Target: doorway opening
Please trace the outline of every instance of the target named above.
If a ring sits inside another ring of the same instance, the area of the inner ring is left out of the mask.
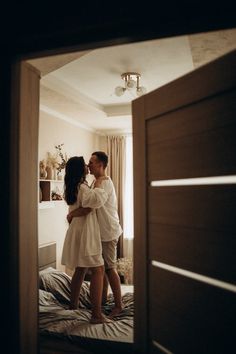
[[[45,115],[48,114],[54,115],[51,113],[54,113],[53,110],[51,112],[48,108],[46,109],[44,104],[43,110]],[[63,121],[66,122],[66,119],[64,114],[61,114],[60,118],[62,122]],[[60,140],[61,141],[55,141],[52,145],[53,148],[54,144],[63,143],[65,144],[64,141]],[[193,60],[191,57],[192,62],[192,64],[191,62],[192,67],[189,67],[188,71],[190,71],[194,69],[193,64]],[[162,86],[164,84],[162,80],[162,82],[155,88]],[[168,80],[172,80],[173,79],[178,77],[176,77],[172,78],[169,75]],[[162,41],[164,41],[165,40],[161,40],[161,45],[164,45]],[[51,132],[54,128],[52,126]],[[41,211],[47,211],[45,210],[46,209],[40,211],[41,214]],[[167,39],[166,41],[170,40],[171,39]],[[182,76],[184,73],[185,72],[182,72]],[[68,123],[68,119],[67,121],[66,125]],[[153,79],[153,76],[150,78]],[[173,51],[173,47],[172,45],[172,49]],[[111,107],[108,108],[111,109]],[[186,37],[185,40],[186,42]],[[179,73],[178,75],[180,75]],[[58,100],[57,102],[59,102]],[[65,145],[64,147],[66,147]],[[56,183],[58,183],[57,181]],[[98,107],[97,108],[98,110]],[[80,127],[81,129],[81,126]]]

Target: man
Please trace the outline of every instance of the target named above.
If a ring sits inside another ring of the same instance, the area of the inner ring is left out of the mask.
[[[108,162],[108,157],[103,151],[95,151],[91,157],[88,166],[91,174],[93,174],[96,179],[103,178],[101,186],[106,191],[106,197],[103,204],[97,210],[98,224],[99,222],[102,245],[102,251],[104,260],[106,276],[104,278],[103,299],[103,303],[105,303],[107,299],[108,285],[108,281],[109,281],[114,297],[115,306],[111,312],[110,317],[114,317],[120,313],[122,309],[122,304],[120,278],[116,269],[117,251],[117,245],[119,237],[122,233],[122,229],[120,225],[117,209],[117,199],[113,183],[110,177],[106,175],[106,169]],[[68,215],[68,221],[71,221],[72,217],[81,216],[81,208],[75,210]]]

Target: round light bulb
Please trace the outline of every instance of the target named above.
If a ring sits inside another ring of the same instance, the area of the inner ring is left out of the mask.
[[[125,91],[125,88],[120,86],[119,86],[115,88],[115,93],[118,97],[123,95]]]
[[[147,91],[145,87],[143,86],[142,86],[138,88],[136,92],[137,96],[140,96],[146,93]]]
[[[136,83],[133,79],[129,79],[127,82],[127,88],[129,89],[133,89],[131,88],[135,87]]]

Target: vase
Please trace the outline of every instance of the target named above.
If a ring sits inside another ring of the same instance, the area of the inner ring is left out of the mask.
[[[41,179],[46,179],[47,175],[46,166],[40,162],[39,172],[40,178]]]
[[[48,180],[52,180],[53,174],[53,172],[52,167],[48,166],[46,168],[47,174],[47,178]]]
[[[57,175],[57,180],[62,180],[63,179],[62,172],[58,172]]]
[[[40,169],[40,178],[42,179],[46,179],[47,177],[47,173],[46,169]]]
[[[51,179],[57,180],[57,172],[56,168],[53,168],[53,178]]]

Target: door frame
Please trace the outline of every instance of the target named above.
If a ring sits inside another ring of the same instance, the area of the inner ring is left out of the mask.
[[[12,65],[12,88],[17,87],[16,91],[12,89],[11,96],[12,109],[11,114],[10,142],[11,144],[10,156],[11,166],[11,194],[10,219],[15,218],[16,223],[12,231],[13,243],[15,239],[18,248],[16,249],[17,255],[12,271],[17,271],[15,288],[16,292],[13,303],[20,303],[21,309],[17,317],[19,332],[19,343],[24,343],[27,333],[33,334],[33,339],[25,344],[24,348],[19,346],[20,350],[19,353],[31,353],[36,352],[38,344],[37,334],[28,319],[37,318],[38,314],[37,310],[38,298],[32,297],[30,293],[25,292],[24,287],[25,283],[31,281],[37,286],[38,273],[37,260],[34,261],[34,267],[28,267],[28,272],[24,274],[24,282],[21,281],[22,275],[18,267],[22,259],[26,265],[29,258],[29,249],[25,239],[24,233],[20,232],[21,218],[22,214],[26,216],[30,207],[36,214],[35,202],[35,198],[30,198],[29,203],[21,204],[25,196],[25,190],[22,190],[19,181],[19,177],[25,174],[26,165],[19,163],[19,151],[29,151],[32,147],[31,143],[28,139],[28,130],[15,130],[23,123],[20,111],[22,102],[20,98],[21,83],[23,78],[24,73],[20,71],[22,61],[29,59],[84,50],[90,48],[90,49],[120,44],[124,44],[143,40],[154,39],[153,33],[141,39],[134,35],[130,37],[127,36],[113,41],[109,40],[99,40],[99,43],[86,41],[87,43],[77,45],[72,47],[66,44],[64,38],[57,49],[47,50],[26,54],[22,57],[14,61]],[[140,270],[138,263],[142,256],[139,251],[146,252],[146,240],[144,237],[141,244],[134,241],[134,274],[137,273],[135,270]],[[136,353],[144,353],[147,333],[144,332],[141,349],[139,346],[140,342],[136,344],[137,338],[134,334]],[[37,255],[38,245],[38,239],[37,235],[32,235],[30,242],[34,255]],[[35,177],[35,169],[37,172],[38,167],[35,161],[35,168],[30,168],[27,172],[27,181],[32,181]],[[134,196],[135,202],[145,204],[145,193]],[[145,173],[146,169],[139,166],[139,179],[140,183],[145,180]],[[37,131],[37,123],[35,126],[35,121],[31,120],[27,122],[29,130]],[[141,299],[145,291],[146,283],[143,283],[143,293],[135,293],[135,298]],[[138,309],[135,308],[135,321],[148,320],[140,318]],[[37,179],[34,185],[34,195],[37,195]],[[138,279],[134,275],[134,287]],[[143,306],[147,306],[145,294],[144,300]],[[141,230],[146,234],[144,223]],[[33,150],[38,148],[36,141]],[[66,36],[69,43],[69,32]],[[18,150],[23,141],[22,149]],[[144,269],[141,271],[145,272],[148,270]],[[145,143],[141,139],[140,143]],[[134,217],[138,219],[138,214]],[[162,36],[156,36],[162,39]],[[137,154],[138,150],[133,152]],[[137,179],[135,183],[139,183]],[[34,155],[37,152],[33,151]],[[24,300],[22,297],[24,293]]]

